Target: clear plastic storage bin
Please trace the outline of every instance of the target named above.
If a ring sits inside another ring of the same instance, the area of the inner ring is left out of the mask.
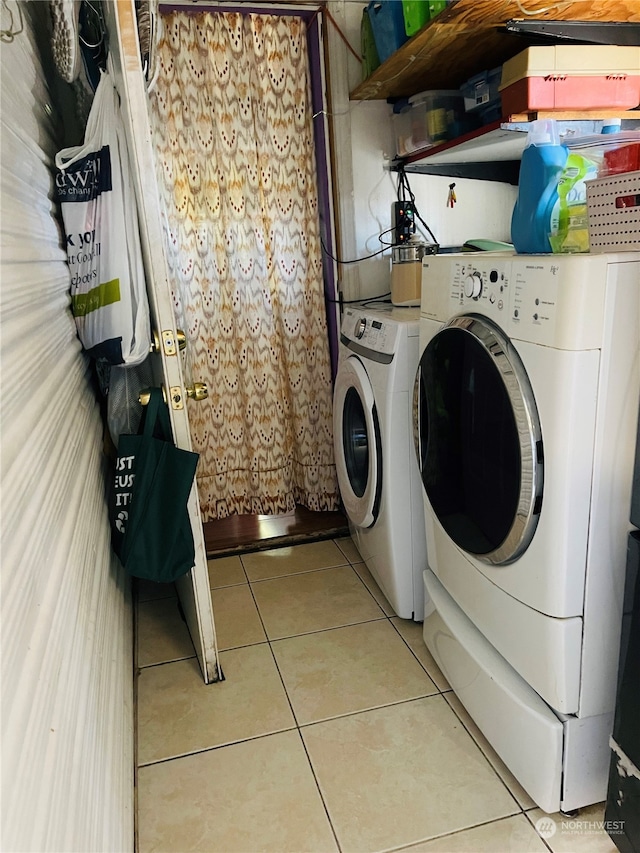
[[[393,116],[393,120],[396,138],[396,152],[398,156],[405,156],[418,150],[428,148],[460,135],[470,128],[465,120],[464,99],[459,90],[433,90],[420,93],[410,98],[407,106]]]

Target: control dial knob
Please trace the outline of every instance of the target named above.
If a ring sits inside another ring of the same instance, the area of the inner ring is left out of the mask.
[[[363,337],[366,327],[367,322],[365,318],[359,318],[356,323],[354,330],[355,338],[360,339]]]
[[[466,277],[464,285],[464,291],[466,298],[478,299],[482,292],[482,280],[480,274],[477,272],[473,272]]]

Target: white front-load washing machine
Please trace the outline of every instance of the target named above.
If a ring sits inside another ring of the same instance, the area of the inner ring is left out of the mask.
[[[425,642],[481,730],[535,801],[546,811],[570,810],[605,798],[621,618],[634,443],[640,384],[640,254],[519,256],[505,253],[438,256],[424,259],[419,362],[414,393],[414,435],[423,485],[429,569],[424,573],[427,596],[424,629]]]
[[[365,563],[398,616],[422,621],[424,612],[423,572],[426,567],[426,550],[420,478],[412,440],[412,390],[418,360],[419,308],[348,305],[345,310],[341,326],[339,362],[334,391],[334,444],[338,482],[352,537]]]

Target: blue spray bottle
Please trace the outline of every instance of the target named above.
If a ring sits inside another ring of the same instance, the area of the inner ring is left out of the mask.
[[[517,253],[528,254],[549,253],[553,250],[549,241],[551,216],[555,204],[558,198],[558,183],[568,156],[568,149],[559,143],[559,136],[556,123],[552,120],[539,120],[532,122],[528,133],[527,144],[523,152],[520,169],[518,196],[513,212],[511,226],[511,239]]]

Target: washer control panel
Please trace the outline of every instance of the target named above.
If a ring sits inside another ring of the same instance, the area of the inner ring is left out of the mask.
[[[480,259],[474,256],[474,258],[453,264],[449,284],[449,306],[456,309],[456,313],[467,311],[478,311],[488,316],[503,317],[509,306],[511,271],[511,263],[495,259],[493,263],[485,264],[485,258]]]
[[[568,349],[597,346],[601,338],[607,283],[615,266],[603,255],[516,255],[512,253],[454,254],[423,258],[421,316],[442,322],[464,313],[476,313],[490,318],[513,338]]]
[[[356,306],[346,308],[342,321],[341,336],[344,342],[351,341],[359,344],[366,349],[386,355],[391,355],[395,352],[399,328],[397,322],[387,322],[383,316],[378,317],[374,315],[365,313],[361,307]]]

